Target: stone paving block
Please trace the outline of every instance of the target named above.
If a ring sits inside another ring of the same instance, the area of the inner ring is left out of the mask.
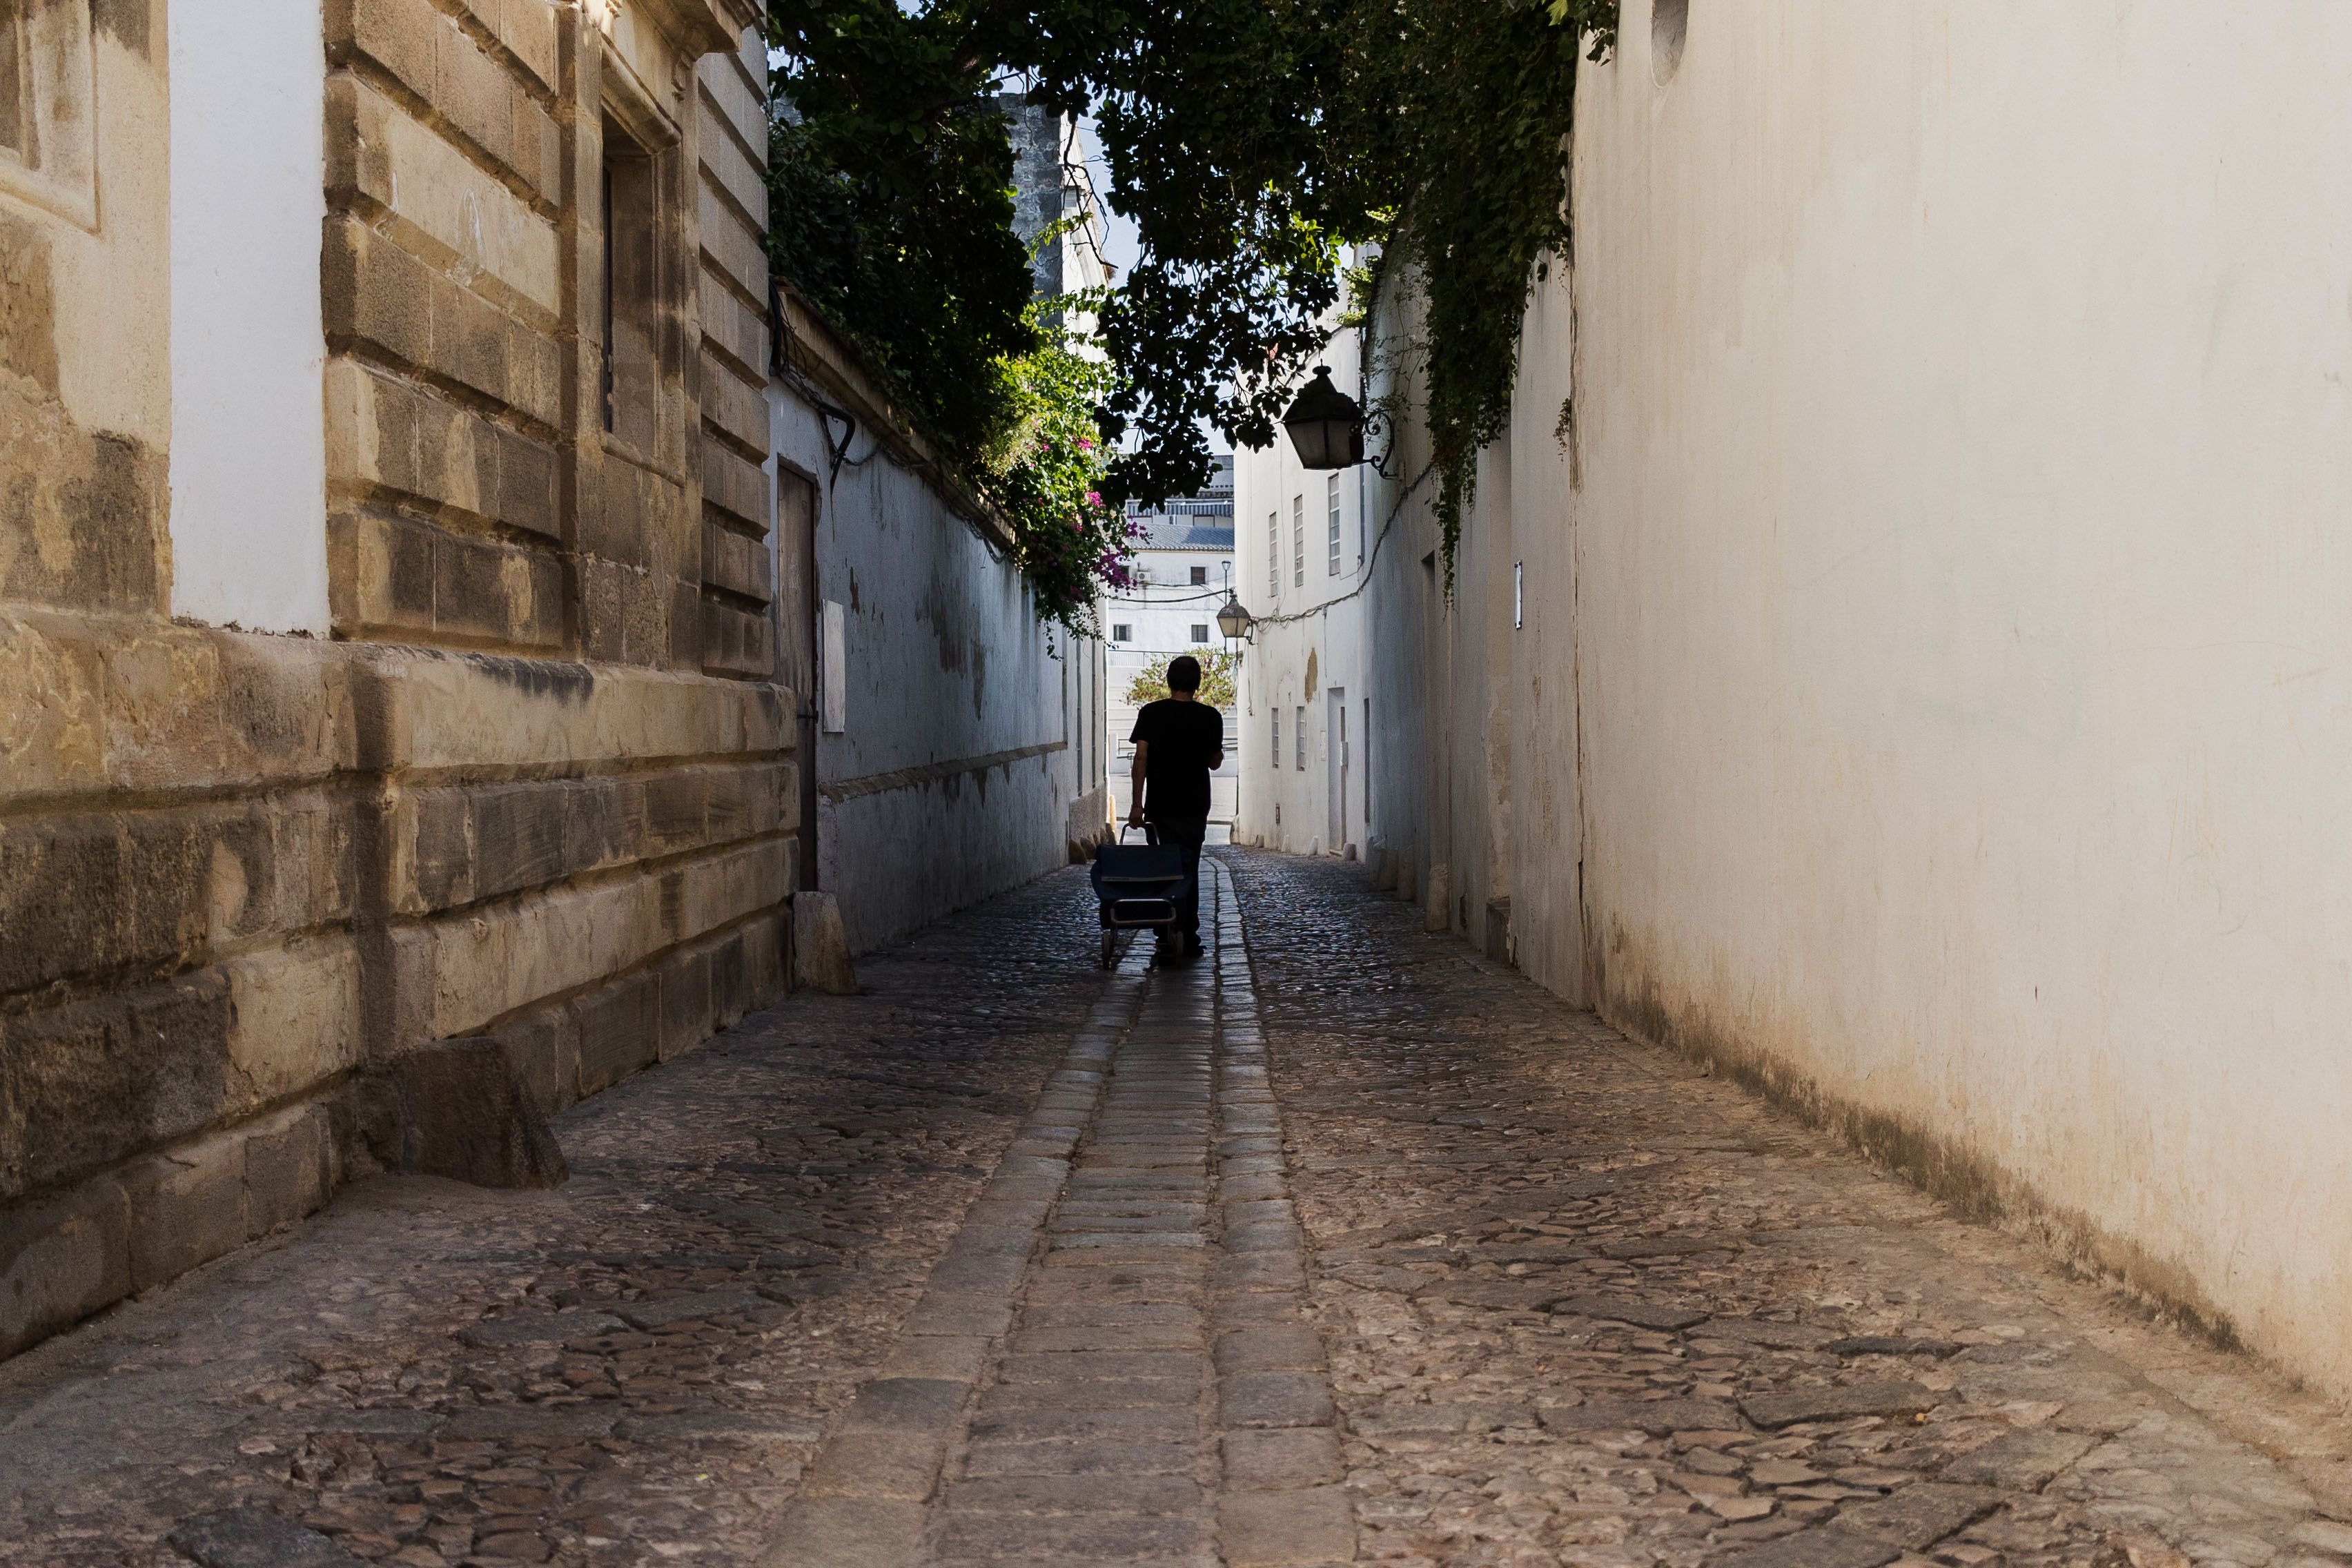
[[[843,1427],[900,1431],[945,1431],[957,1421],[970,1389],[963,1381],[889,1375],[863,1384],[841,1419]]]
[[[1318,1369],[1323,1365],[1324,1347],[1315,1329],[1304,1324],[1266,1324],[1221,1334],[1214,1349],[1215,1366],[1222,1375],[1255,1372]]]
[[[1205,1371],[1192,1378],[1104,1379],[994,1384],[982,1395],[982,1409],[987,1412],[1021,1409],[1096,1410],[1162,1405],[1196,1406],[1205,1381]]]
[[[1258,1224],[1231,1228],[1224,1233],[1223,1243],[1228,1252],[1235,1254],[1279,1253],[1293,1268],[1297,1266],[1305,1237],[1297,1224]]]
[[[1903,1555],[1899,1549],[1873,1540],[1830,1528],[1793,1533],[1722,1560],[1721,1568],[1883,1568]]]
[[[601,1310],[576,1309],[550,1313],[527,1313],[479,1322],[462,1331],[459,1337],[467,1343],[485,1348],[541,1343],[557,1343],[607,1332],[623,1327],[621,1319]],[[772,1304],[760,1298],[761,1306]]]
[[[1165,1301],[1107,1302],[1090,1299],[1078,1302],[1042,1303],[1033,1298],[1024,1305],[1020,1318],[1024,1330],[1052,1328],[1086,1328],[1118,1324],[1151,1324],[1188,1326],[1197,1330],[1205,1326],[1206,1318],[1198,1307],[1188,1302]]]
[[[828,1498],[803,1496],[792,1504],[771,1548],[761,1560],[761,1568],[905,1568],[921,1559],[926,1510],[919,1501],[894,1501],[866,1498]]]
[[[1985,1488],[1919,1481],[1905,1486],[1884,1499],[1844,1506],[1834,1520],[1834,1526],[1912,1551],[1921,1551],[1992,1512],[2003,1500],[2001,1494]]]
[[[1713,1317],[1708,1320],[1700,1337],[1732,1341],[1771,1348],[1807,1350],[1822,1347],[1839,1337],[1835,1331],[1805,1324],[1741,1317]]]
[[[1738,1402],[1741,1411],[1758,1426],[1773,1430],[1803,1422],[1839,1420],[1868,1415],[1908,1416],[1930,1410],[1941,1402],[1942,1396],[1913,1382],[1867,1382],[1842,1385],[1788,1389],[1776,1393],[1742,1395]]]
[[[1200,1416],[1192,1407],[1176,1405],[1151,1405],[1118,1409],[1078,1410],[1066,1408],[993,1411],[972,1421],[968,1430],[971,1442],[1027,1443],[1051,1441],[1091,1441],[1100,1439],[1148,1443],[1184,1443],[1198,1439]]]
[[[838,1497],[919,1502],[929,1496],[944,1461],[950,1434],[942,1429],[863,1427],[835,1431],[824,1441],[803,1480],[803,1494],[812,1497]]]
[[[927,1291],[908,1319],[904,1331],[908,1335],[992,1338],[1001,1336],[1009,1331],[1013,1315],[1011,1306],[982,1298],[946,1295]]]
[[[1088,1351],[1204,1350],[1206,1331],[1196,1324],[1157,1322],[1108,1322],[1094,1326],[1024,1329],[1013,1335],[1009,1349],[1015,1353],[1033,1354]]]
[[[1549,1310],[1554,1313],[1623,1322],[1663,1331],[1683,1331],[1706,1321],[1710,1314],[1703,1310],[1621,1297],[1571,1294],[1550,1302]]]
[[[1337,1486],[1284,1492],[1229,1494],[1219,1502],[1219,1542],[1229,1568],[1298,1568],[1351,1561],[1357,1552],[1353,1507],[1345,1489]]]
[[[1297,1291],[1307,1284],[1305,1267],[1296,1251],[1276,1251],[1230,1256],[1218,1259],[1212,1272],[1212,1282],[1217,1289],[1234,1291],[1255,1290]]]
[[[682,1321],[701,1321],[772,1308],[778,1305],[752,1290],[705,1292],[662,1297],[634,1302],[614,1303],[609,1310],[635,1328],[650,1331]]]
[[[1190,1476],[1198,1468],[1199,1450],[1195,1442],[1166,1443],[1108,1441],[1081,1444],[1060,1442],[1034,1443],[973,1443],[963,1457],[964,1474],[969,1478],[1168,1474]]]
[[[718,1409],[703,1409],[625,1419],[615,1426],[615,1436],[635,1442],[689,1441],[717,1438],[766,1438],[781,1443],[814,1445],[823,1437],[824,1423],[815,1416]]]
[[[956,1482],[945,1492],[945,1505],[950,1511],[1052,1514],[1179,1514],[1201,1510],[1206,1496],[1197,1480],[1180,1475],[1009,1476]]]
[[[204,1568],[359,1568],[362,1561],[329,1538],[260,1508],[240,1508],[194,1517],[181,1522],[168,1535],[170,1546]]]
[[[1069,1352],[1038,1355],[1007,1355],[1000,1366],[998,1377],[1003,1383],[1054,1382],[1096,1378],[1179,1378],[1198,1375],[1202,1359],[1196,1352]]]
[[[446,1440],[518,1440],[551,1444],[567,1444],[610,1435],[621,1413],[615,1408],[584,1405],[530,1405],[482,1407],[462,1411],[451,1415],[439,1433]]]
[[[1154,1251],[1158,1249],[1190,1249],[1205,1247],[1208,1238],[1197,1230],[1056,1233],[1049,1238],[1049,1247],[1057,1252],[1077,1249]]]
[[[1173,1565],[1197,1562],[1206,1543],[1206,1529],[1202,1521],[1164,1516],[1035,1516],[950,1513],[938,1534],[935,1561],[941,1564],[971,1563],[1107,1563]]]
[[[1658,1437],[1677,1431],[1739,1431],[1739,1410],[1728,1402],[1685,1399],[1665,1399],[1657,1401],[1602,1400],[1565,1406],[1538,1405],[1540,1422],[1547,1430],[1568,1433],[1635,1429]]]
[[[993,1342],[988,1337],[908,1333],[903,1336],[882,1367],[882,1376],[890,1379],[941,1380],[968,1384],[977,1382],[986,1371]]]
[[[1339,1430],[1329,1426],[1297,1426],[1278,1428],[1230,1430],[1223,1435],[1223,1482],[1229,1489],[1249,1491],[1290,1490],[1339,1482],[1345,1477]]]
[[[1221,1419],[1226,1426],[1297,1426],[1324,1425],[1336,1420],[1336,1405],[1324,1375],[1319,1372],[1262,1372],[1226,1375],[1219,1380]]]
[[[2098,1440],[2091,1436],[2048,1426],[2019,1429],[2001,1435],[1986,1445],[1953,1459],[1943,1468],[1943,1479],[1955,1483],[1987,1486],[2019,1491],[2036,1491],[2061,1472],[2073,1466],[2095,1447]]]

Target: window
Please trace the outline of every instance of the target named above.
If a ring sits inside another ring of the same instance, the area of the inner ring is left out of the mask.
[[[1207,644],[1210,639],[1210,627],[1205,624],[1192,624],[1190,628],[1191,641],[1195,644]]]
[[[1132,640],[1132,625],[1128,623],[1115,623],[1112,627],[1111,641],[1120,643]]]
[[[31,137],[25,110],[31,98],[25,78],[24,16],[20,0],[0,0],[0,152],[13,155],[18,163],[29,163]]]
[[[1192,585],[1207,585],[1207,568],[1202,565],[1192,565],[1189,571],[1189,581]]]
[[[1341,572],[1341,516],[1339,478],[1336,472],[1327,477],[1328,551],[1327,574],[1336,576]]]
[[[1293,508],[1293,574],[1294,585],[1303,587],[1305,553],[1303,524],[1303,496],[1295,495]]]
[[[602,200],[604,219],[602,393],[604,427],[649,456],[657,445],[661,386],[656,323],[658,318],[656,244],[656,169],[653,156],[613,120],[604,121]]]
[[[1280,560],[1278,512],[1270,512],[1268,522],[1268,548],[1269,597],[1278,598],[1280,576]]]
[[[0,0],[0,189],[88,229],[97,228],[91,8],[87,0]]]
[[[1307,757],[1305,707],[1300,705],[1295,709],[1295,732],[1294,741],[1296,759],[1296,771],[1305,771]]]
[[[1270,707],[1271,727],[1271,746],[1269,755],[1274,767],[1279,770],[1282,752],[1280,717],[1279,707]]]
[[[1688,18],[1689,0],[1654,0],[1652,12],[1652,68],[1654,80],[1662,86],[1671,79],[1678,68],[1685,47]]]

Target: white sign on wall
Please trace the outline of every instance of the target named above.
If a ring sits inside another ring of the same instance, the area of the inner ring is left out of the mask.
[[[836,734],[845,732],[845,614],[841,603],[828,600],[823,603],[820,665],[821,721],[824,731]]]

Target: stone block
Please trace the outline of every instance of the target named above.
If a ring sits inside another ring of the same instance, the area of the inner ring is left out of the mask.
[[[243,955],[222,966],[228,983],[230,1016],[226,1037],[233,1109],[243,1110],[288,1098],[358,1065],[362,1056],[359,1030],[361,966],[356,944],[350,936],[339,933],[297,942],[284,948]]]
[[[0,1131],[13,1135],[0,1144],[0,1196],[18,1194],[89,1173],[209,1125],[231,1096],[228,1079],[230,987],[222,971],[207,969],[146,989],[118,994],[64,1008],[0,1019]]]
[[[1337,1406],[1326,1380],[1320,1372],[1257,1372],[1224,1376],[1218,1382],[1222,1421],[1227,1426],[1314,1426],[1334,1422]]]
[[[697,603],[701,637],[694,663],[705,670],[739,677],[765,678],[774,669],[774,633],[767,616],[720,597],[705,595]]]
[[[761,1568],[903,1568],[922,1557],[926,1510],[920,1500],[896,1501],[863,1497],[830,1497],[805,1495],[796,1499],[786,1513],[774,1541],[761,1560]]]
[[[298,1220],[323,1207],[335,1186],[336,1155],[331,1121],[324,1107],[312,1103],[283,1111],[239,1131],[245,1142],[246,1210],[249,1238],[257,1238],[279,1226]]]
[[[203,948],[210,903],[210,825],[193,813],[83,815],[14,821],[0,827],[0,993],[29,991],[77,974],[142,970],[160,973],[179,967]]]
[[[1738,1407],[1758,1426],[1772,1430],[1802,1422],[1841,1420],[1863,1416],[1909,1416],[1932,1409],[1941,1402],[1941,1396],[1916,1384],[1906,1382],[1867,1382],[1742,1395]]]
[[[1943,1469],[1943,1479],[1949,1482],[1993,1487],[2013,1491],[2037,1491],[2051,1479],[2080,1459],[2097,1443],[2096,1437],[2052,1426],[2023,1428],[2001,1435],[1984,1446],[1951,1459]]]
[[[798,987],[833,994],[856,994],[858,987],[838,906],[830,894],[804,889],[793,896],[793,949],[795,984]]]
[[[0,510],[0,598],[79,609],[152,613],[161,608],[160,559],[167,477],[162,454],[127,435],[81,431],[59,404],[26,394],[20,383],[0,395],[0,492],[10,499]],[[0,253],[15,263],[1,288],[21,288],[25,256],[45,243],[39,234],[0,216]],[[0,366],[5,363],[9,321],[24,318],[12,310],[0,316]]]
[[[413,366],[432,366],[433,276],[429,268],[393,242],[355,219],[330,220],[322,264],[322,309],[329,341],[358,339]],[[331,135],[330,149],[338,143]]]
[[[388,1069],[396,1111],[399,1168],[495,1188],[544,1188],[558,1185],[569,1176],[563,1157],[531,1094],[494,1037],[440,1040],[404,1056]]]
[[[0,1357],[6,1357],[131,1293],[130,1210],[127,1196],[118,1183],[101,1177],[56,1202],[0,1211]]]
[[[1355,1556],[1356,1538],[1353,1506],[1344,1487],[1331,1486],[1293,1491],[1228,1494],[1219,1504],[1219,1539],[1228,1568],[1293,1568],[1352,1562]]]
[[[579,1022],[572,1008],[555,1007],[526,1020],[510,1025],[497,1036],[505,1047],[509,1061],[531,1099],[544,1115],[550,1116],[579,1099]]]
[[[1787,1535],[1722,1561],[1722,1568],[1883,1568],[1903,1555],[1899,1549],[1867,1538],[1831,1529],[1817,1529]]]
[[[657,970],[660,1001],[659,1058],[667,1061],[699,1045],[712,1034],[712,997],[710,956],[708,949],[696,949],[677,954],[663,963]]]
[[[0,615],[0,800],[18,794],[46,794],[87,789],[102,784],[105,775],[104,717],[105,662],[97,645],[26,616]]]
[[[243,1508],[210,1513],[184,1521],[171,1531],[167,1541],[173,1550],[205,1568],[359,1568],[363,1562],[329,1538],[262,1508]]]
[[[660,1018],[657,982],[649,974],[638,974],[608,986],[572,1005],[578,1029],[579,1095],[596,1093],[654,1061],[658,1054]]]
[[[1225,1484],[1231,1489],[1244,1491],[1291,1490],[1338,1483],[1345,1477],[1339,1436],[1336,1426],[1306,1426],[1225,1432],[1222,1439]]]
[[[1922,1551],[1992,1512],[2005,1500],[2003,1493],[1986,1488],[1916,1480],[1881,1499],[1847,1505],[1834,1520],[1835,1528],[1858,1533],[1908,1551]]]
[[[246,1141],[239,1131],[215,1135],[137,1162],[124,1171],[120,1180],[130,1202],[130,1248],[133,1289],[143,1290],[171,1279],[243,1245],[251,1235],[247,1210]]]

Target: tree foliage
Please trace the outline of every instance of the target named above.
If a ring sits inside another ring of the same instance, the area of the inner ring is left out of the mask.
[[[1202,667],[1202,679],[1197,694],[1199,701],[1229,711],[1236,703],[1235,677],[1240,664],[1237,656],[1223,649],[1192,654]],[[1127,702],[1138,706],[1170,696],[1167,679],[1168,668],[1177,654],[1158,654],[1131,676],[1124,693]]]
[[[980,225],[1003,198],[1003,122],[989,121],[994,86],[1016,71],[1053,107],[1095,117],[1110,169],[1112,204],[1138,225],[1142,257],[1102,307],[1099,338],[1111,367],[1097,416],[1115,452],[1100,487],[1107,499],[1155,501],[1198,488],[1212,468],[1204,425],[1251,447],[1269,443],[1292,385],[1323,348],[1347,247],[1378,246],[1389,277],[1422,294],[1423,380],[1449,565],[1478,449],[1499,433],[1509,405],[1533,267],[1568,242],[1565,147],[1580,54],[1603,58],[1614,37],[1616,0],[774,0],[775,36],[790,58],[783,85],[849,211],[814,214],[779,251],[780,265],[833,268],[845,297],[864,288],[862,268],[934,270],[940,275],[877,292],[870,332],[907,340],[892,351],[902,374],[959,363],[959,333],[992,363],[1014,352],[1013,263]],[[1003,384],[970,377],[937,397],[1005,402]]]

